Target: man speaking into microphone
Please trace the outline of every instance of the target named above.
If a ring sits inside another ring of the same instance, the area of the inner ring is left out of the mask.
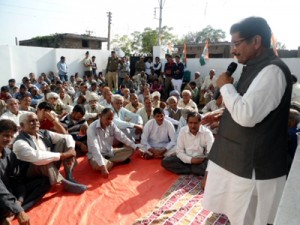
[[[258,17],[249,17],[233,25],[230,30],[232,38],[232,52],[244,67],[236,88],[232,84],[232,77],[225,73],[221,74],[217,81],[226,108],[221,116],[213,115],[203,119],[203,123],[220,119],[219,130],[209,155],[208,175],[205,190],[203,204],[206,209],[227,215],[232,225],[264,225],[273,223],[285,182],[286,176],[287,128],[292,84],[290,70],[274,53],[270,46],[271,30],[265,19]]]

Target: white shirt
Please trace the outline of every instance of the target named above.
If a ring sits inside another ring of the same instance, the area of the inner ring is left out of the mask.
[[[151,61],[151,63],[147,61],[145,64],[145,73],[149,75],[151,75],[151,68],[153,68],[153,64]]]
[[[172,123],[165,119],[161,125],[158,125],[155,119],[151,119],[145,124],[142,135],[141,140],[141,144],[145,146],[146,146],[147,149],[154,148],[165,148],[168,150],[172,149],[176,144],[175,135],[175,129]]]
[[[114,122],[118,128],[122,130],[128,128],[132,128],[137,124],[142,125],[143,123],[141,116],[128,110],[123,107],[117,112],[115,111],[113,107],[110,107],[113,109],[114,113]],[[127,122],[126,120],[127,118],[130,119],[130,122]]]
[[[105,165],[105,161],[103,156],[105,156],[112,157],[113,155],[113,147],[112,147],[114,139],[115,138],[120,141],[126,145],[131,147],[135,150],[137,146],[129,139],[127,137],[114,123],[104,129],[101,126],[100,120],[97,120],[90,124],[88,128],[87,133],[87,137],[88,153],[87,155],[89,159],[93,159],[92,158],[96,161],[99,166],[101,166]]]
[[[214,141],[214,138],[212,132],[207,128],[201,125],[200,125],[198,133],[194,135],[189,131],[189,127],[187,126],[182,127],[179,133],[178,140],[177,138],[176,154],[179,159],[183,162],[189,164],[191,164],[191,159],[194,157],[206,157],[210,151],[211,148]]]
[[[200,88],[201,88],[202,84],[203,84],[203,80],[201,76],[199,77],[198,78],[193,80],[196,84],[197,87]]]
[[[22,114],[26,113],[26,111],[18,111],[18,114],[16,115],[11,112],[12,111],[9,111],[5,112],[5,113],[1,115],[0,120],[4,119],[8,119],[13,121],[18,127],[20,127],[19,118]]]
[[[183,108],[192,108],[198,111],[198,108],[195,102],[191,99],[189,101],[186,105],[183,100],[184,99],[180,99],[178,102],[178,103],[177,107],[185,109]]]
[[[216,100],[212,100],[206,104],[201,111],[202,111],[203,115],[204,114],[208,112],[211,112],[217,110],[218,110],[218,109],[223,107],[223,104],[220,105],[220,107],[216,104]]]
[[[27,141],[23,140],[17,140],[13,145],[13,150],[16,155],[18,159],[35,164],[36,165],[46,165],[52,162],[61,160],[60,159],[60,153],[58,152],[51,152],[51,149],[48,149],[45,145],[41,138],[41,134],[38,134],[36,138],[36,136],[29,135],[32,139],[37,149],[32,148],[28,143]],[[63,139],[67,140],[66,141],[66,144],[68,148],[75,148],[75,142],[70,134],[61,134],[49,131],[49,134],[51,138],[52,143],[55,144],[59,141]]]
[[[207,75],[205,78],[203,83],[201,87],[201,90],[207,90],[211,84],[214,86],[215,89],[217,86],[217,82],[216,84],[217,79],[216,76],[212,76],[214,77],[211,79],[210,80],[210,75]]]
[[[105,108],[110,108],[113,106],[111,104],[106,101],[106,99],[102,99],[104,100],[100,101],[100,105],[104,107]]]
[[[141,117],[143,121],[143,125],[144,125],[151,119],[153,119],[153,114],[154,108],[151,109],[151,114],[148,118],[148,115],[144,106],[143,108],[139,109],[136,113],[141,116]]]
[[[94,118],[98,117],[96,116],[98,115],[103,111],[104,107],[98,103],[96,104],[96,108],[94,109],[93,110],[89,104],[85,105],[86,112],[84,117],[86,120]]]
[[[254,127],[258,123],[262,121],[270,112],[277,108],[280,103],[286,88],[286,80],[283,72],[278,66],[274,65],[269,65],[260,71],[249,87],[246,93],[242,96],[238,93],[232,84],[227,84],[222,86],[220,90],[223,97],[223,101],[235,122],[242,126],[249,127]]]
[[[84,70],[87,71],[92,71],[92,62],[90,58],[84,58],[83,60],[84,68],[85,66]]]
[[[72,98],[67,94],[66,93],[63,99],[60,98],[60,99],[64,105],[71,105],[72,107],[73,103]]]

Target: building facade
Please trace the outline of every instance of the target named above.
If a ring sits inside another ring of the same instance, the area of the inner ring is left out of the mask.
[[[209,57],[210,58],[233,58],[233,56],[231,53],[231,43],[229,42],[217,42],[213,43],[209,43],[208,47]],[[204,46],[205,48],[205,43],[200,43],[202,44],[186,44],[186,54],[187,58],[200,58],[203,52]],[[287,50],[279,49],[278,52],[279,57],[284,58],[299,58],[300,56],[300,47],[296,50]],[[176,45],[173,47],[177,48],[177,55],[181,55],[183,51],[183,45]]]
[[[66,33],[64,34],[57,34],[45,36],[37,37],[27,40],[23,40],[19,42],[19,45],[24,46],[46,47],[55,48],[62,48],[83,49],[97,49],[101,50],[102,48],[103,42],[107,42],[108,38],[97,37],[86,35],[81,35]]]

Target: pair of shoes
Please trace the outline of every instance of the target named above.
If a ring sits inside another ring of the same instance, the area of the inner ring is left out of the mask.
[[[63,181],[62,179],[62,183],[64,190],[72,193],[80,194],[87,190],[87,186],[80,184],[72,182],[68,180],[64,179]]]

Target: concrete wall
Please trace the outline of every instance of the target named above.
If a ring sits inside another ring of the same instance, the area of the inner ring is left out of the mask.
[[[7,84],[9,78],[15,78],[18,85],[24,76],[28,76],[30,72],[34,72],[37,76],[44,72],[47,74],[50,71],[58,72],[56,66],[57,62],[59,61],[61,56],[65,56],[69,67],[69,75],[73,75],[78,71],[81,76],[84,70],[82,60],[84,57],[87,50],[90,52],[90,56],[95,55],[98,68],[98,72],[106,69],[108,55],[109,56],[111,51],[105,50],[79,49],[66,49],[58,48],[60,49],[21,46],[0,46],[0,87]],[[203,78],[208,74],[210,69],[215,69],[217,75],[218,75],[227,70],[228,65],[235,60],[231,58],[213,59],[206,60],[206,64],[204,66],[200,66],[199,59],[187,59],[187,70],[190,70],[193,78],[196,71],[200,72]],[[300,81],[300,58],[283,58],[283,60],[289,67],[292,73],[294,73]],[[237,69],[233,76],[237,81],[239,79],[242,69],[242,65],[239,64]],[[160,56],[164,55],[162,49],[155,49],[154,56]],[[161,59],[164,66],[165,59]]]
[[[104,70],[106,67],[107,59],[110,54],[110,51],[104,50],[80,49],[66,49],[60,48],[58,49],[50,48],[30,47],[24,46],[0,46],[0,87],[8,84],[8,79],[15,78],[18,85],[24,76],[28,76],[30,72],[34,72],[37,76],[44,72],[47,74],[51,71],[55,72],[57,74],[58,71],[56,65],[62,55],[66,57],[66,61],[69,66],[69,75],[74,75],[77,71],[82,76],[84,69],[82,62],[82,58],[83,59],[87,50],[90,52],[90,56],[96,55],[96,61],[98,68],[98,72]]]

